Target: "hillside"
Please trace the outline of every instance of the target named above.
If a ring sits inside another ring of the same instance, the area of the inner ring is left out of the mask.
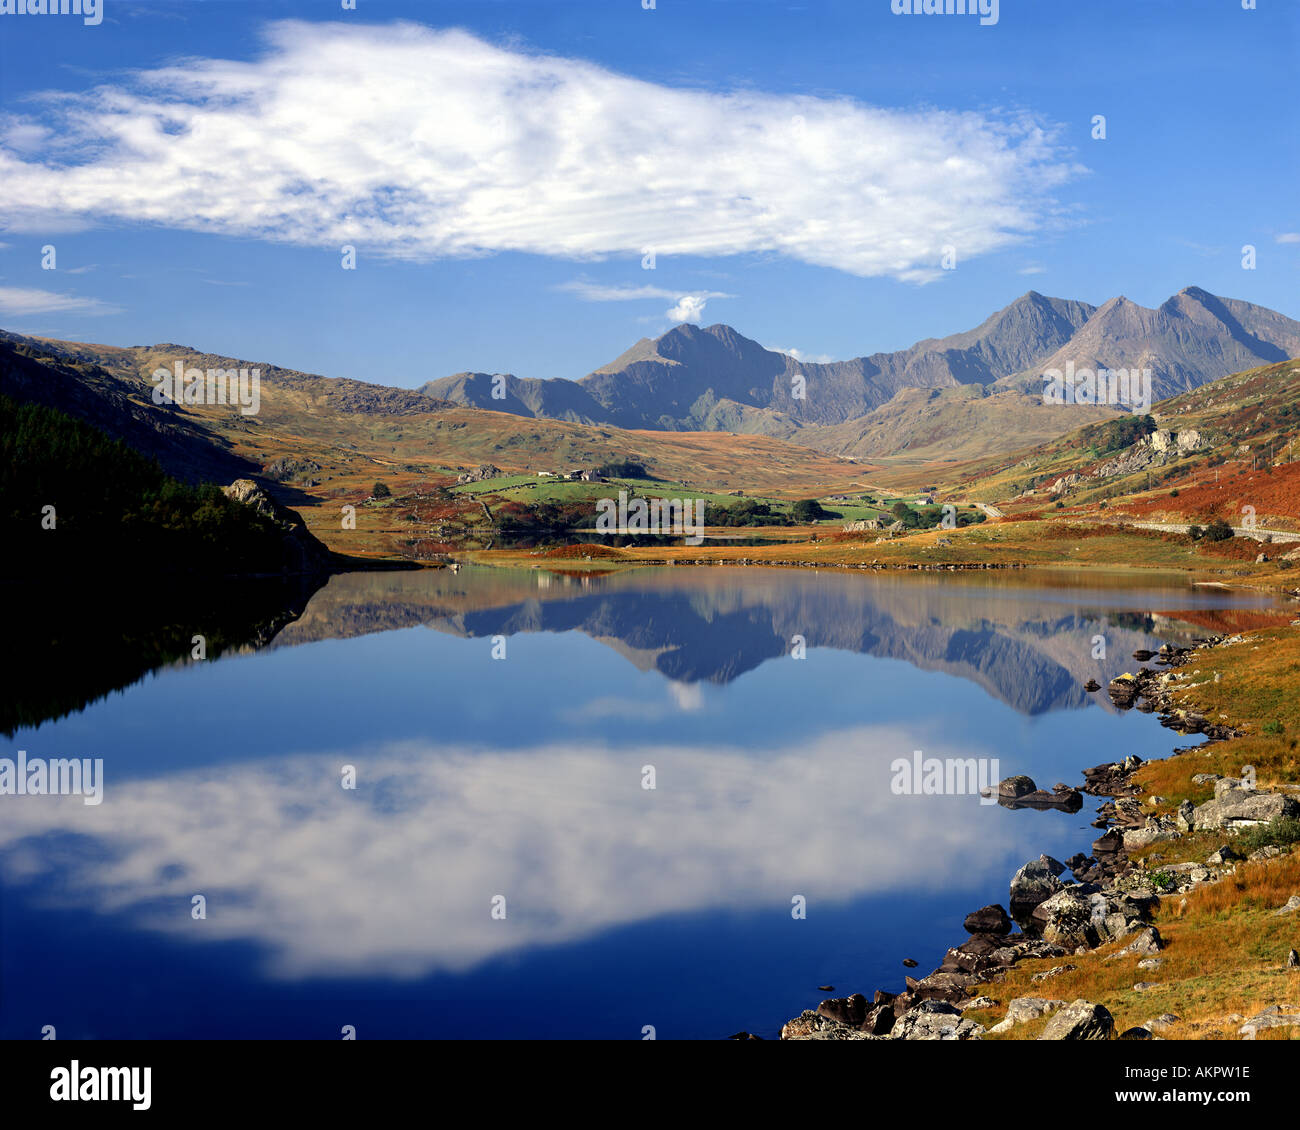
[[[621,430],[545,419],[522,421],[519,416],[452,405],[411,390],[318,376],[276,366],[199,352],[179,345],[118,347],[7,337],[0,341],[0,390],[21,402],[58,403],[70,414],[159,459],[168,474],[193,482],[227,482],[240,477],[256,478],[280,503],[301,513],[311,531],[336,552],[380,556],[406,555],[423,533],[418,523],[379,507],[359,506],[356,530],[341,528],[341,506],[363,504],[380,477],[398,494],[422,495],[454,481],[457,472],[490,462],[507,472],[565,471],[629,459],[643,464],[657,478],[717,489],[798,497],[861,486],[866,467],[770,437]],[[256,415],[244,415],[233,405],[153,404],[150,373],[179,363],[186,368],[262,368],[260,401]]]
[[[1125,427],[1122,419],[1077,428],[1054,440],[975,464],[954,484],[962,495],[999,503],[1009,513],[1046,507],[1066,512],[1104,508],[1108,517],[1177,525],[1202,524],[1218,517],[1239,528],[1252,520],[1264,528],[1300,529],[1300,462],[1293,462],[1300,439],[1300,362],[1288,361],[1231,375],[1152,405],[1148,435]]]

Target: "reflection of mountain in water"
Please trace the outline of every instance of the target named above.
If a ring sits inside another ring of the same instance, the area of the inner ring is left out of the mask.
[[[1048,589],[935,578],[856,576],[811,572],[717,569],[703,570],[659,569],[612,575],[571,576],[490,570],[393,575],[354,574],[333,577],[311,602],[301,618],[281,631],[272,647],[423,625],[470,639],[522,633],[579,631],[606,644],[642,670],[655,670],[673,681],[726,683],[789,651],[797,634],[810,649],[827,648],[904,660],[920,668],[967,678],[1024,715],[1081,706],[1091,698],[1081,687],[1090,677],[1104,683],[1125,667],[1133,651],[1195,636],[1199,630],[1164,621],[1159,630],[1143,608],[1205,605],[1207,598],[1184,589]],[[1093,658],[1096,636],[1105,637],[1106,658]]]

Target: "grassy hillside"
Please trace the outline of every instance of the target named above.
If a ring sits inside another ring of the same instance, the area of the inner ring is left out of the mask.
[[[1129,434],[1119,421],[1082,426],[1055,440],[964,467],[949,481],[962,494],[996,503],[1010,513],[1060,504],[1065,512],[1109,509],[1110,514],[1171,523],[1205,522],[1217,516],[1242,525],[1245,506],[1253,506],[1259,525],[1300,530],[1300,492],[1296,492],[1291,460],[1300,453],[1300,362],[1289,361],[1236,374],[1152,406],[1154,428],[1175,438],[1163,452]]]

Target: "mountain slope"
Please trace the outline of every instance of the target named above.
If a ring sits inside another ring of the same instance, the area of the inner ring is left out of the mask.
[[[1064,371],[1068,362],[1078,369],[1152,369],[1152,400],[1164,399],[1232,373],[1300,356],[1300,324],[1268,309],[1236,300],[1219,298],[1199,288],[1188,287],[1152,311],[1121,296],[1106,302],[1067,343],[1036,367],[1036,371],[1019,374],[1021,380],[1005,381],[1007,385],[1027,384],[1033,391],[1041,391],[1041,371],[1052,368]]]

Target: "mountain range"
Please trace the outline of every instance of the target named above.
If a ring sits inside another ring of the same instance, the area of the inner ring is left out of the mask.
[[[765,347],[727,326],[679,325],[656,339],[646,339],[579,381],[463,373],[411,388],[325,376],[196,350],[183,345],[117,346],[30,338],[0,331],[0,387],[9,395],[63,409],[156,457],[176,476],[228,482],[282,458],[314,460],[331,473],[363,473],[363,467],[433,462],[451,467],[490,462],[512,471],[592,466],[611,460],[635,459],[676,480],[704,478],[713,487],[788,490],[842,486],[861,471],[849,460],[874,466],[979,460],[1050,441],[1114,413],[1105,406],[1044,404],[1040,374],[1047,368],[1151,368],[1153,402],[1237,372],[1300,356],[1300,323],[1263,307],[1188,287],[1152,311],[1119,296],[1099,306],[1029,292],[969,331],[918,343],[908,349],[817,365]],[[153,406],[151,372],[180,363],[202,369],[258,367],[264,384],[260,415],[246,417],[226,407]],[[794,396],[801,378],[806,396]]]
[[[1054,367],[1151,369],[1153,402],[1235,372],[1300,355],[1300,323],[1266,308],[1189,286],[1153,310],[1120,296],[1098,306],[1030,291],[971,330],[917,343],[907,349],[827,363],[812,363],[766,348],[726,325],[679,325],[656,339],[643,339],[613,361],[578,380],[521,378],[511,374],[461,373],[425,383],[421,391],[445,401],[523,416],[629,429],[725,431],[771,435],[835,454],[856,457],[951,454],[954,439],[971,442],[973,455],[1012,439],[1018,444],[1053,437],[1106,413],[1106,408],[1043,405],[1041,373]]]

